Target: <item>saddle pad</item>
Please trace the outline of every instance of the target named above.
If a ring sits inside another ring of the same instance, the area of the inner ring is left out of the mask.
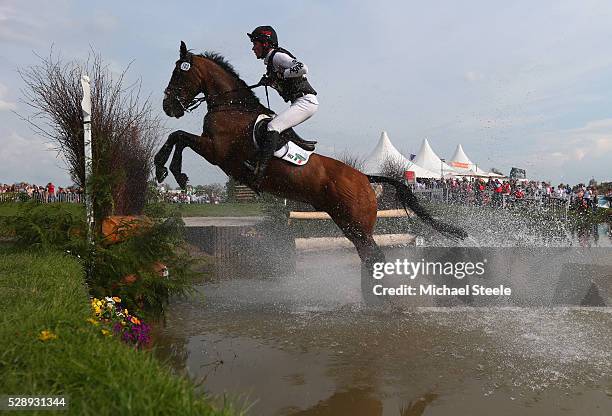
[[[274,156],[299,166],[304,165],[308,162],[309,158],[313,151],[306,151],[294,143],[289,141],[274,153]],[[259,148],[256,137],[257,124],[262,120],[274,117],[264,114],[259,115],[254,124],[253,133],[253,141],[256,148]]]

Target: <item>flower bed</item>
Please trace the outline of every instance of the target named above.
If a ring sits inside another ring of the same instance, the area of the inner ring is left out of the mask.
[[[120,297],[106,297],[102,300],[95,297],[91,299],[91,306],[95,319],[90,318],[89,322],[95,325],[102,324],[105,328],[101,329],[104,335],[111,334],[109,329],[123,341],[128,344],[140,348],[148,346],[151,340],[150,335],[150,326],[142,321],[136,316],[129,313],[128,309],[122,306]]]

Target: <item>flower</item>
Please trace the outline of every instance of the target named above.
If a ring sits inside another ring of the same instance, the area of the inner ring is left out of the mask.
[[[99,325],[99,321],[96,320],[92,318],[88,318],[87,321],[88,322],[95,326],[98,326]]]
[[[57,339],[58,336],[51,331],[49,330],[42,330],[38,338],[42,341],[46,341],[54,339]]]
[[[141,323],[139,319],[133,316],[130,319],[130,321],[134,324],[139,325]]]
[[[111,336],[111,331],[110,331],[106,329],[102,329],[101,332],[104,336]]]
[[[121,298],[117,297],[113,297],[112,299],[117,303],[120,303],[121,302]]]

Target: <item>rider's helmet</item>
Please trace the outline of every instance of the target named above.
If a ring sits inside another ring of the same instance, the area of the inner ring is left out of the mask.
[[[257,41],[264,43],[268,43],[272,47],[278,47],[278,40],[276,32],[271,26],[260,26],[255,28],[252,33],[247,33],[247,34],[252,42]]]

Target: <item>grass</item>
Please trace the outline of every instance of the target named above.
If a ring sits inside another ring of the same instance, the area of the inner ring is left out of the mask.
[[[77,415],[156,414],[191,415],[224,415],[233,413],[230,409],[214,410],[203,397],[195,393],[192,382],[172,374],[148,352],[134,350],[115,338],[102,336],[99,328],[86,321],[91,315],[87,289],[84,283],[83,271],[78,262],[62,253],[40,254],[28,252],[18,252],[11,248],[1,247],[0,255],[0,331],[0,393],[12,395],[63,395],[69,397],[69,413]],[[41,341],[38,337],[42,330],[49,330],[58,336],[55,340]]]
[[[24,203],[14,202],[10,202],[8,203],[0,203],[0,217],[13,216],[17,214],[19,209],[24,205]],[[61,206],[65,207],[71,211],[75,213],[81,212],[85,210],[85,206],[80,204],[70,203],[49,203],[48,206]]]
[[[205,217],[209,216],[213,217],[236,216],[258,216],[262,215],[262,205],[259,203],[224,203],[222,204],[164,204],[169,206],[178,208],[183,217]],[[5,216],[11,216],[16,215],[18,210],[22,203],[0,203],[0,217]],[[76,211],[80,210],[84,210],[84,205],[68,203],[62,204]]]

